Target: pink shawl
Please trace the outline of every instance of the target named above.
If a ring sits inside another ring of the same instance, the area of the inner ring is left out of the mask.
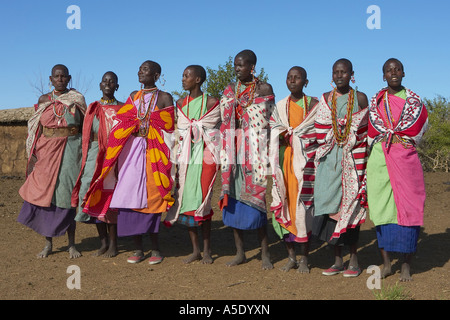
[[[389,125],[385,112],[384,96],[387,91],[386,87],[376,94],[370,101],[368,139],[371,147],[382,140],[386,140],[382,145],[397,210],[397,220],[399,225],[408,226],[423,225],[424,204],[426,195],[422,167],[415,147],[420,141],[427,127],[428,121],[427,111],[419,96],[410,90],[406,88],[406,100],[389,94],[388,101],[395,121],[393,126]],[[391,143],[394,136],[402,140],[402,143]]]

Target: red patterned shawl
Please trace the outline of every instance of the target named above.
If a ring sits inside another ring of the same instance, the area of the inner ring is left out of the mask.
[[[79,193],[81,185],[81,180],[86,162],[90,144],[92,124],[95,117],[99,120],[98,139],[99,152],[98,153],[93,177],[91,183],[99,177],[101,173],[103,160],[105,156],[107,146],[108,136],[106,113],[107,110],[111,110],[115,115],[122,105],[103,105],[97,101],[90,104],[85,115],[82,134],[82,161],[81,170],[72,194],[72,207],[77,207],[79,200]]]
[[[222,123],[220,128],[222,143],[220,158],[221,160],[222,190],[219,203],[221,210],[227,205],[230,192],[230,183],[235,183],[232,180],[236,171],[236,166],[241,165],[244,176],[244,184],[240,191],[240,200],[245,203],[256,208],[261,211],[266,211],[266,204],[265,200],[268,170],[269,119],[275,106],[274,95],[259,97],[255,97],[253,103],[245,109],[240,119],[241,123],[241,128],[236,131],[236,113],[239,105],[244,105],[248,102],[249,96],[249,87],[245,90],[236,98],[235,93],[229,85],[225,90],[221,99],[220,104]],[[236,145],[235,140],[238,130],[242,130],[242,137],[244,141],[241,145]],[[243,159],[237,159],[238,153],[243,154]],[[245,150],[238,150],[241,148]]]

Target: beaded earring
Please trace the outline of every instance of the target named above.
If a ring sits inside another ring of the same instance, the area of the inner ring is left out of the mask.
[[[354,85],[355,81],[355,78],[353,74],[351,77],[351,81]]]
[[[159,82],[161,83],[161,87],[165,87],[164,86],[166,82],[166,80],[164,78],[164,74],[161,74],[159,78]]]
[[[334,83],[333,85],[333,80],[331,80],[330,84],[333,89],[335,88]]]

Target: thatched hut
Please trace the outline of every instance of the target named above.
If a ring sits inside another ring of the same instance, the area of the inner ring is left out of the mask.
[[[21,108],[0,110],[0,176],[7,177],[24,177],[26,168],[27,158],[25,147],[25,143],[27,135],[27,122],[34,112],[33,106],[28,108]]]

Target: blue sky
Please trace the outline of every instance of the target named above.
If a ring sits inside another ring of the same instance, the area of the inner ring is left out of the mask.
[[[370,98],[383,86],[381,67],[388,58],[396,57],[404,63],[406,76],[403,83],[423,97],[434,98],[437,94],[450,98],[450,12],[450,1],[387,0],[293,1],[276,0],[241,1],[162,1],[50,0],[32,1],[17,0],[0,2],[0,75],[0,109],[27,107],[37,102],[38,92],[32,87],[42,78],[46,90],[51,69],[56,63],[62,63],[69,67],[75,88],[87,90],[85,100],[89,103],[100,98],[99,83],[104,72],[111,70],[118,73],[120,88],[115,97],[124,101],[130,93],[139,88],[137,72],[141,63],[148,59],[160,62],[165,81],[164,91],[181,90],[181,74],[188,64],[198,64],[215,68],[243,49],[252,49],[258,56],[257,69],[264,68],[278,100],[289,94],[285,84],[286,73],[292,65],[305,66],[310,83],[305,92],[310,95],[319,96],[330,89],[332,63],[343,56],[353,62],[357,87]],[[69,5],[78,5],[81,11],[81,29],[69,30],[66,23],[71,14],[66,12]],[[380,7],[380,29],[369,29],[366,23],[373,13],[366,13],[370,4]]]

